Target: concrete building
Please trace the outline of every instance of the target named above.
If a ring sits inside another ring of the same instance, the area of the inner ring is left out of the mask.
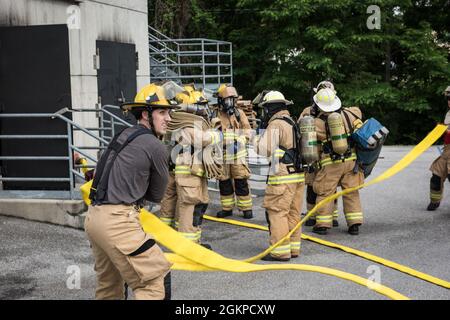
[[[52,113],[65,107],[74,109],[95,108],[107,104],[118,105],[124,100],[133,100],[138,89],[149,82],[149,57],[147,0],[0,0],[0,113]],[[1,164],[3,177],[52,177],[67,176],[67,161],[12,161],[2,160]],[[55,155],[67,152],[67,140],[10,140],[0,139],[0,156],[29,155]],[[66,134],[68,128],[64,122],[48,119],[10,119],[0,118],[0,135],[17,134]],[[83,127],[99,127],[99,121],[95,113],[65,113]],[[73,131],[74,146],[96,146],[98,142],[78,131]],[[37,188],[35,182],[6,181],[4,187],[30,189]],[[61,183],[48,181],[43,183],[50,189],[61,189]]]

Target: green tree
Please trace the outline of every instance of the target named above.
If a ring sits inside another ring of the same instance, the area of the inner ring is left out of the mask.
[[[221,1],[191,0],[189,7],[190,20],[186,28],[185,36],[200,36],[233,41],[234,84],[245,97],[252,98],[262,89],[274,89],[282,91],[288,99],[293,99],[296,104],[294,112],[298,114],[302,108],[310,104],[312,88],[322,79],[330,79],[335,83],[338,94],[346,106],[359,105],[366,117],[374,116],[390,129],[389,143],[399,143],[414,144],[425,135],[446,112],[446,106],[441,93],[450,82],[449,50],[450,34],[450,1],[366,0],[361,1],[339,0],[241,0]],[[366,23],[369,16],[366,9],[371,5],[378,5],[381,13],[381,29],[369,30]]]

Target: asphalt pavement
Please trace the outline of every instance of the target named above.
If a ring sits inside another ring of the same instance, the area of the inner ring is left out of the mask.
[[[448,180],[445,185],[444,201],[436,212],[427,212],[430,173],[428,169],[431,163],[439,154],[437,147],[433,146],[406,169],[388,180],[361,190],[365,221],[358,236],[349,236],[342,211],[342,203],[339,199],[339,227],[332,229],[327,236],[318,236],[312,233],[310,227],[304,227],[302,232],[377,255],[448,281],[450,281],[450,191]],[[95,290],[94,262],[87,238],[82,230],[13,218],[0,216],[0,299],[93,299]],[[201,300],[218,299],[242,299],[247,300],[272,299],[388,299],[368,288],[348,281],[317,273],[294,271],[279,271],[244,273],[172,271],[172,298]],[[450,299],[449,290],[344,252],[303,240],[301,256],[288,262],[329,267],[355,274],[365,278],[377,277],[381,283],[412,299]],[[207,221],[203,224],[203,241],[209,243],[217,253],[235,259],[244,259],[261,252],[268,247],[268,232],[261,231]],[[413,147],[384,147],[381,157],[369,181],[401,159]],[[254,198],[255,219],[248,221],[266,226],[262,197]],[[209,214],[214,214],[219,208],[218,194],[212,191]],[[231,218],[244,221],[238,212]]]

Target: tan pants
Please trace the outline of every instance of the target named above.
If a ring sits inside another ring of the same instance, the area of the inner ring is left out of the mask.
[[[175,174],[173,171],[169,173],[169,179],[167,188],[164,196],[161,202],[160,217],[161,221],[170,226],[176,228],[176,219],[177,213],[176,215],[177,195],[176,185],[175,178]]]
[[[186,238],[196,242],[200,242],[201,232],[201,226],[193,226],[194,216],[194,210],[196,205],[209,203],[207,180],[208,179],[193,175],[175,174],[176,187],[176,191],[178,199],[176,206],[177,218],[176,216],[177,222],[176,223],[178,231]]]
[[[341,186],[342,190],[354,187],[364,183],[363,173],[360,171],[354,174],[353,169],[355,165],[355,160],[330,164],[323,167],[318,171],[313,184],[313,188],[317,195],[316,203],[318,203],[327,197],[335,193],[338,186]],[[359,193],[358,191],[354,191],[343,196],[343,202],[345,218],[349,227],[354,224],[363,224],[363,216]],[[316,216],[316,226],[331,228],[333,217],[333,210],[334,204],[329,202],[320,208],[319,209]]]
[[[446,145],[442,154],[436,159],[435,159],[430,168],[430,171],[436,176],[440,178],[439,181],[434,181],[433,178],[430,184],[430,198],[431,202],[441,202],[444,189],[444,183],[450,173],[450,145]]]
[[[268,185],[266,189],[263,205],[266,210],[267,218],[269,223],[270,239],[270,244],[272,245],[280,240],[300,222],[300,212],[302,207],[304,188],[304,183],[289,183],[291,184]],[[284,259],[293,256],[297,256],[300,254],[301,234],[301,228],[299,228],[292,236],[272,251],[270,254],[275,257]]]
[[[167,261],[162,251],[157,244],[150,245],[153,241],[150,236],[143,231],[138,218],[138,211],[131,206],[125,205],[103,205],[89,207],[85,222],[85,230],[91,244],[95,261],[95,269],[97,277],[96,299],[124,299],[124,281],[132,290],[137,300],[150,299],[154,300],[163,299],[165,295],[164,286],[164,276],[170,271],[171,263]]]
[[[316,201],[317,195],[313,190],[313,183],[316,175],[315,172],[305,172],[305,182],[307,189],[307,196],[306,194],[307,199],[306,204],[307,212],[311,211],[313,209],[317,202]],[[336,198],[333,203],[334,203],[333,208],[333,219],[336,220],[338,219],[338,202]],[[309,218],[315,219],[315,217],[316,213]]]

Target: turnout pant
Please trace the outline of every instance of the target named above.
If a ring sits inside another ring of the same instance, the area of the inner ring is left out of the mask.
[[[176,185],[176,189],[178,200],[176,205],[177,219],[176,225],[179,233],[180,233],[186,238],[196,242],[200,242],[201,234],[201,228],[200,226],[209,201],[208,193],[207,178],[197,176],[190,174],[175,174]]]
[[[313,185],[314,192],[317,194],[317,203],[336,192],[336,188],[340,185],[343,190],[357,186],[364,182],[364,178],[363,174],[359,169],[357,173],[352,172],[355,165],[354,159],[349,161],[331,163],[322,167],[317,173]],[[343,203],[345,218],[349,227],[355,224],[363,224],[363,216],[359,193],[358,191],[354,191],[343,196]],[[332,227],[333,214],[333,208],[334,204],[332,202],[326,204],[319,209],[316,216],[316,226],[330,228]]]
[[[444,183],[446,178],[450,178],[449,173],[450,175],[450,145],[445,145],[443,153],[431,164],[430,171],[432,172],[432,176],[430,180],[430,201],[436,203],[441,202],[444,188]]]
[[[250,172],[247,165],[243,164],[224,164],[223,168],[224,172],[223,176],[219,180],[220,197],[221,201],[222,209],[226,211],[232,211],[236,203],[236,205],[240,211],[252,210],[252,200],[247,179],[250,177]]]
[[[172,170],[169,174],[169,178],[167,188],[164,196],[161,202],[160,217],[161,221],[170,226],[176,228],[176,212],[177,198],[178,200],[177,194],[175,178],[175,174]]]
[[[267,185],[263,205],[266,210],[266,218],[269,224],[270,238],[270,245],[275,244],[297,225],[300,221],[300,212],[302,207],[304,188],[304,182],[291,183],[274,185]],[[280,245],[272,250],[271,255],[278,258],[288,258],[300,255],[301,237],[301,227],[289,237],[291,238],[286,240]]]
[[[97,280],[95,299],[124,299],[124,281],[132,289],[136,299],[140,300],[147,299],[165,299],[164,278],[170,270],[171,263],[167,261],[160,248],[150,236],[144,232],[139,221],[139,212],[132,205],[103,205],[89,207],[85,222],[85,230],[91,244],[95,261],[95,268]]]
[[[306,204],[307,212],[311,211],[314,206],[316,205],[317,195],[314,191],[313,187],[313,183],[316,175],[314,171],[312,172],[306,172],[305,175],[305,183],[307,188],[306,193]],[[333,215],[333,219],[337,221],[338,215],[338,200],[336,199],[334,200]],[[315,214],[311,216],[311,219],[315,219]]]

